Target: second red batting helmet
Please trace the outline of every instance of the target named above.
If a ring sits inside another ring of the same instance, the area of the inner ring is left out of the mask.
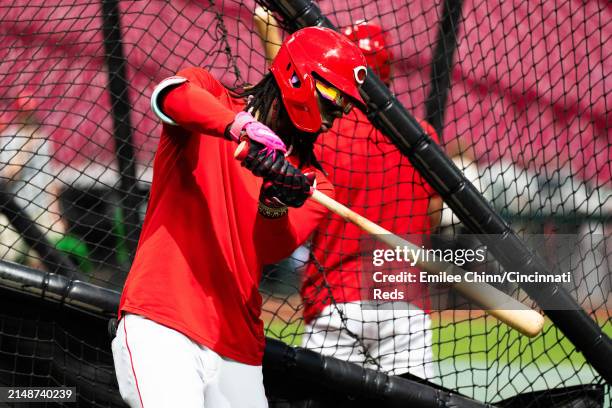
[[[352,41],[357,44],[365,56],[368,64],[379,76],[385,83],[389,82],[391,74],[390,69],[390,63],[392,58],[392,54],[387,48],[387,36],[383,31],[381,27],[375,24],[361,21],[354,25],[343,29],[343,33]]]
[[[318,107],[315,84],[315,79],[321,79],[336,88],[356,102],[365,105],[359,93],[359,86],[364,82],[366,74],[366,59],[358,47],[344,36],[330,29],[318,27],[308,27],[297,31],[287,38],[280,49],[270,68],[279,86],[283,102],[294,125],[299,129],[306,132],[318,132],[321,127],[321,114]]]

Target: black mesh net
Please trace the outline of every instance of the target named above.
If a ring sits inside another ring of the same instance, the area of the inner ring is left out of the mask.
[[[118,2],[118,28],[111,1],[45,1],[23,0],[1,5],[0,118],[0,256],[6,261],[65,275],[114,290],[121,290],[144,215],[160,125],[150,109],[150,94],[157,83],[185,66],[203,66],[230,88],[255,83],[266,73],[266,50],[259,36],[287,35],[293,24],[276,14],[278,22],[266,21],[259,30],[253,22],[255,1],[184,1]],[[382,49],[390,63],[389,87],[408,111],[434,125],[440,145],[491,204],[520,233],[573,236],[572,254],[549,254],[554,265],[570,262],[576,279],[565,288],[609,337],[612,332],[611,262],[612,156],[609,122],[611,59],[607,44],[612,33],[610,4],[599,1],[507,2],[463,1],[410,2],[348,0],[318,2],[320,9],[336,27],[348,28],[361,19],[379,25],[384,32],[383,44],[359,44]],[[418,292],[418,310],[367,311],[359,306],[360,243],[365,233],[331,214],[308,242],[282,263],[265,267],[261,288],[266,336],[393,374],[414,375],[482,402],[498,403],[521,394],[603,383],[602,378],[549,320],[541,335],[530,339],[477,310],[427,310],[427,293]],[[453,234],[469,232],[388,139],[369,125],[365,116],[354,111],[318,140],[316,152],[336,189],[337,200],[396,234]],[[14,303],[4,308],[0,330],[0,377],[5,385],[55,385],[72,382],[69,369],[46,364],[53,354],[44,345],[52,342],[66,360],[92,363],[91,383],[111,384],[112,370],[109,349],[86,333],[60,327],[66,312],[61,306],[42,317],[21,317],[22,310]],[[579,387],[566,394],[586,400],[589,390]],[[550,398],[536,406],[561,406],[561,401]],[[85,391],[83,405],[99,403]],[[609,386],[604,397],[610,406]],[[525,295],[512,287],[518,299]]]

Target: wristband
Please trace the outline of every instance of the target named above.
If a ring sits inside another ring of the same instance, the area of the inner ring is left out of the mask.
[[[161,95],[165,92],[172,88],[189,81],[186,78],[178,76],[173,76],[163,80],[157,85],[152,94],[151,99],[151,108],[155,115],[164,123],[174,126],[179,126],[176,122],[162,111],[159,100]]]
[[[266,205],[259,201],[258,208],[258,212],[262,215],[267,218],[279,218],[285,216],[288,212],[288,208],[285,206],[279,207],[273,208],[275,207],[270,207]]]
[[[231,125],[229,132],[230,136],[235,142],[239,143],[242,132],[246,125],[256,121],[254,117],[250,113],[242,111],[237,114],[234,121]]]
[[[267,150],[272,151],[278,150],[285,154],[287,149],[282,140],[270,129],[265,125],[259,122],[249,113],[244,111],[237,114],[229,130],[229,134],[231,139],[238,143],[244,138],[247,138],[258,143],[263,145]]]

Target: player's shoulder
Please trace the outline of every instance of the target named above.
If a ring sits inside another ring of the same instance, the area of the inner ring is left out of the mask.
[[[430,138],[431,138],[437,143],[439,143],[439,137],[434,127],[427,121],[423,119],[417,119],[420,125]]]
[[[226,89],[207,69],[200,67],[194,66],[190,66],[182,69],[176,73],[176,77],[184,78],[198,86],[208,90],[214,93],[218,93]]]

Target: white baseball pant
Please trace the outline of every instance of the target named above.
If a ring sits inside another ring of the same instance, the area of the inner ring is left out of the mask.
[[[116,338],[111,343],[117,378],[121,395],[125,402],[132,408],[268,408],[263,383],[262,367],[244,364],[222,357],[210,349],[194,342],[181,333],[138,315],[128,314],[119,321]]]
[[[424,379],[431,379],[434,375],[432,345],[431,319],[428,314],[416,307],[402,302],[392,302],[370,310],[360,302],[352,302],[327,306],[319,316],[305,327],[305,332],[302,338],[302,346],[325,355],[351,362],[392,375],[399,375],[409,373]]]

